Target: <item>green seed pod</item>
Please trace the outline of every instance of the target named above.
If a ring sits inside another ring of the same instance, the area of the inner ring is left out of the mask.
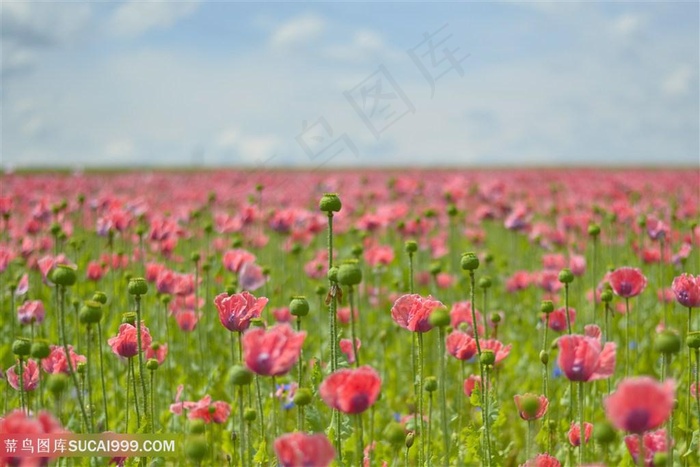
[[[188,432],[191,434],[202,434],[205,432],[206,426],[203,420],[199,419],[191,419],[188,423]]]
[[[335,193],[324,193],[319,203],[319,209],[323,212],[327,212],[330,216],[334,212],[338,212],[342,209],[342,204],[339,196]]]
[[[77,275],[74,269],[66,265],[58,264],[52,271],[49,276],[49,279],[54,283],[65,287],[69,287],[74,285],[77,279]]]
[[[200,261],[201,257],[201,254],[198,252],[193,252],[190,257],[192,261],[196,263]]]
[[[128,286],[128,290],[129,294],[138,296],[147,294],[148,288],[148,284],[144,278],[139,277],[137,278],[133,278],[129,280]]]
[[[151,371],[154,371],[158,369],[159,368],[159,364],[157,360],[153,358],[149,359],[148,359],[146,363],[146,368]]]
[[[244,420],[248,421],[249,422],[255,421],[257,417],[257,413],[255,409],[249,407],[244,410]]]
[[[475,253],[472,252],[462,253],[461,260],[461,268],[464,270],[473,271],[478,269],[480,263],[478,258]]]
[[[327,290],[324,286],[320,285],[315,288],[315,294],[319,296],[322,296],[326,295],[327,291]]]
[[[136,319],[137,316],[135,312],[129,312],[122,314],[122,323],[128,324],[135,325]]]
[[[47,388],[55,397],[61,394],[65,389],[68,383],[68,375],[61,373],[57,373],[53,374],[50,374],[47,379]]]
[[[93,324],[97,323],[101,320],[103,313],[102,308],[102,304],[98,302],[91,300],[86,300],[81,308],[79,312],[79,318],[81,323],[86,324]]]
[[[492,263],[494,259],[494,255],[490,252],[487,252],[484,257],[484,260],[486,264],[490,264]]]
[[[356,261],[346,261],[338,267],[337,279],[339,284],[347,286],[354,286],[359,284],[362,280],[362,270],[359,266]]]
[[[303,250],[302,246],[300,244],[296,243],[292,246],[292,247],[290,251],[293,255],[299,255]]]
[[[487,289],[491,287],[492,286],[492,282],[490,278],[491,277],[485,276],[480,278],[478,282],[478,286],[483,289]]]
[[[31,342],[26,339],[18,339],[13,342],[12,347],[12,351],[16,356],[21,357],[29,356],[31,352]]]
[[[400,423],[394,422],[390,422],[385,428],[383,433],[385,438],[389,443],[393,445],[397,445],[405,442],[406,437],[404,428]]]
[[[484,365],[493,365],[495,362],[495,354],[492,350],[488,349],[482,350],[480,358],[480,362]]]
[[[338,267],[334,266],[329,269],[329,270],[327,274],[327,278],[332,282],[338,282]]]
[[[547,351],[543,350],[541,350],[539,355],[541,363],[545,365],[547,365],[549,361],[549,354]]]
[[[78,362],[76,370],[78,374],[85,374],[87,371],[87,363],[85,362]]]
[[[493,324],[497,324],[500,323],[501,319],[502,319],[501,314],[497,312],[494,312],[490,314],[490,320]]]
[[[438,383],[436,377],[432,376],[430,376],[425,378],[424,385],[424,390],[427,392],[432,392],[436,391],[438,387]]]
[[[312,394],[310,389],[306,388],[298,388],[294,395],[293,400],[294,404],[298,406],[305,406],[311,403],[313,398]]]
[[[411,254],[415,253],[418,249],[418,247],[416,242],[417,241],[409,240],[405,242],[405,251],[410,254]]]
[[[235,294],[236,292],[237,286],[234,284],[230,284],[226,286],[226,294],[230,296]]]
[[[688,334],[687,337],[686,343],[689,348],[695,349],[699,349],[700,347],[700,332],[696,331]]]
[[[188,458],[198,466],[202,459],[206,456],[208,449],[207,441],[203,435],[197,435],[199,436],[192,437],[187,440],[185,446],[185,453]]]
[[[255,328],[263,328],[265,327],[265,323],[264,322],[261,318],[254,318],[250,320],[250,327]]]
[[[600,297],[601,301],[605,303],[609,303],[611,302],[613,298],[613,294],[611,290],[605,290],[601,291],[601,295]]]
[[[352,247],[351,253],[355,258],[359,259],[362,255],[364,250],[362,246],[363,245],[357,244]]]
[[[448,312],[445,308],[437,308],[429,315],[429,322],[432,326],[437,327],[442,327],[450,325],[450,316]]]
[[[99,303],[103,305],[107,303],[107,296],[104,292],[98,291],[97,291],[93,293],[93,295],[92,300]]]
[[[440,273],[442,272],[442,265],[438,262],[433,262],[430,266],[429,271],[431,275],[435,276]]]
[[[600,233],[601,230],[599,225],[595,223],[592,223],[588,225],[588,232],[589,236],[593,237],[597,237]]]
[[[661,451],[655,453],[653,459],[653,461],[652,465],[659,466],[663,466],[667,464],[667,461],[668,457],[666,452]]]
[[[538,410],[540,406],[539,398],[537,396],[530,394],[526,394],[521,398],[521,402],[520,406],[523,413],[530,418],[534,418],[537,414]]]
[[[549,314],[553,312],[554,310],[554,306],[552,301],[550,300],[545,300],[541,302],[540,310],[542,313]]]
[[[310,307],[308,302],[305,296],[294,296],[290,302],[289,306],[290,312],[293,316],[302,317],[308,315]]]
[[[458,214],[458,210],[454,204],[449,204],[447,208],[447,213],[449,217],[454,217]]]
[[[559,273],[558,278],[561,283],[568,284],[573,282],[574,278],[574,276],[570,269],[566,268],[563,268]]]
[[[231,382],[235,385],[240,386],[244,386],[250,384],[253,378],[252,372],[245,367],[240,365],[237,365],[232,368],[230,372]]]
[[[612,426],[606,421],[602,421],[594,424],[594,439],[598,442],[602,444],[608,444],[614,442],[617,436],[616,432]]]
[[[674,354],[679,352],[681,348],[681,340],[677,333],[670,330],[664,330],[656,336],[654,343],[654,347],[656,351],[665,354]]]
[[[45,342],[41,341],[36,341],[32,343],[30,353],[31,357],[40,360],[47,358],[50,354],[51,350],[49,345]]]
[[[50,232],[53,236],[57,236],[61,231],[61,226],[59,223],[55,222],[51,224],[50,228]]]

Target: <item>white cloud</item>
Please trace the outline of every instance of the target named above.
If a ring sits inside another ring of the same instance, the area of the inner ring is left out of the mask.
[[[108,29],[117,36],[136,37],[154,29],[166,29],[172,26],[182,19],[194,13],[200,5],[198,1],[179,2],[173,1],[167,2],[150,0],[152,1],[132,1],[120,4],[114,11],[109,21]]]
[[[617,18],[613,23],[613,31],[623,37],[627,37],[635,35],[643,29],[647,21],[645,17],[639,14],[627,13]]]
[[[270,44],[275,47],[286,47],[306,43],[321,35],[326,27],[326,21],[322,18],[314,14],[304,14],[290,19],[279,25],[273,32],[270,38]]]
[[[667,94],[671,96],[683,96],[690,92],[692,83],[695,76],[689,65],[682,65],[674,70],[669,74],[667,75],[662,84],[662,90]]]

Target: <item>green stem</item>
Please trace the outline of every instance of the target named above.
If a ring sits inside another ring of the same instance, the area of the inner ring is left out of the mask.
[[[423,333],[419,332],[417,333],[418,345],[418,407],[419,439],[419,451],[420,459],[423,459],[425,451],[424,423],[423,390],[424,369],[423,338]]]
[[[245,467],[247,465],[246,444],[246,435],[244,413],[244,396],[243,392],[245,387],[241,384],[238,388],[238,398],[239,420],[239,427],[240,449],[241,465]]]
[[[440,387],[440,396],[442,432],[444,455],[444,463],[449,465],[449,458],[450,452],[449,448],[450,444],[450,434],[448,430],[447,398],[446,391],[446,379],[447,379],[445,347],[445,330],[443,326],[438,327],[438,338],[439,352],[438,357],[440,361],[440,379],[439,383]]]
[[[625,332],[626,332],[626,336],[625,369],[625,373],[626,377],[629,377],[630,363],[630,326],[629,303],[629,298],[627,297],[625,298],[626,310],[625,319],[626,323],[626,327]]]
[[[354,366],[357,368],[360,364],[360,357],[358,351],[357,343],[356,322],[355,318],[354,297],[354,289],[351,285],[348,288],[348,299],[350,307],[350,312],[351,334],[352,345],[355,361]]]
[[[696,393],[700,385],[700,349],[695,349],[695,377]],[[700,397],[695,397],[696,403],[697,417],[700,422]]]
[[[151,416],[152,428],[155,433],[156,429],[155,424],[156,417],[155,419],[155,405],[154,390],[155,374],[155,370],[150,370],[150,392]]]
[[[412,294],[414,293],[414,272],[413,257],[413,253],[409,251],[408,255],[409,261],[409,293]]]
[[[85,407],[79,383],[73,367],[72,361],[70,354],[66,337],[65,326],[65,311],[64,307],[65,297],[65,286],[58,285],[60,326],[59,327],[62,342],[71,378],[75,387],[84,424],[87,430],[90,426],[89,421]]]
[[[103,401],[103,408],[105,419],[105,431],[109,431],[109,423],[107,403],[106,388],[104,370],[104,366],[102,346],[101,343],[98,347],[99,358],[100,362],[101,384],[102,393]],[[101,342],[102,335],[101,324],[100,322],[97,323],[98,329],[98,343]],[[127,405],[128,408],[128,402]]]
[[[262,401],[262,396],[260,386],[260,378],[257,374],[254,376],[256,388],[256,393],[258,409],[258,415],[260,422],[259,424],[261,441],[267,450],[267,439],[265,427],[264,416]]]
[[[580,428],[579,451],[579,465],[583,465],[584,455],[585,434],[584,425],[584,381],[579,381],[578,395],[579,399],[579,423]]]
[[[143,354],[142,339],[141,332],[142,328],[141,317],[141,295],[135,295],[136,310],[137,318],[137,344],[139,368],[139,377],[141,384],[143,403],[143,412],[146,419],[146,432],[150,432],[152,425],[152,421],[149,421],[148,398],[148,394],[146,386],[145,373],[144,369]]]
[[[525,453],[526,463],[530,458],[531,447],[532,429],[532,420],[527,420],[527,424],[526,445]]]
[[[490,467],[491,465],[490,429],[489,410],[490,401],[489,398],[489,368],[479,363],[482,371],[483,406],[482,410],[485,433],[485,439],[486,465]]]
[[[432,451],[432,420],[433,398],[433,392],[429,392],[428,397],[429,397],[428,404],[428,410],[427,433],[427,450],[426,461],[427,465],[431,465]]]
[[[669,419],[667,423],[666,438],[667,448],[667,466],[673,466],[673,453],[672,444],[674,424],[673,417],[673,409],[670,414]],[[663,364],[662,381],[669,377],[670,373],[670,366],[671,354],[667,353],[663,353]]]
[[[569,314],[569,285],[570,284],[566,283],[564,284],[565,290],[565,315],[567,326],[567,328],[568,334],[572,334],[572,329],[571,322]]]
[[[637,465],[640,467],[645,467],[646,464],[645,459],[646,454],[645,453],[645,448],[643,440],[643,435],[644,434],[640,433],[636,436],[638,436],[638,443],[639,449],[637,461]]]
[[[92,328],[90,324],[87,325],[86,334],[87,341],[86,344],[86,374],[87,384],[88,400],[90,416],[90,426],[91,432],[95,431],[94,423],[94,419],[93,400],[92,393],[91,374],[90,370],[91,364],[91,343],[92,337],[91,332]]]
[[[356,432],[355,436],[356,444],[356,457],[357,465],[360,466],[362,465],[363,455],[363,447],[364,445],[363,440],[362,415],[359,413],[354,416],[355,428]]]
[[[18,360],[19,370],[19,382],[18,382],[20,394],[20,405],[23,412],[28,415],[28,410],[25,405],[24,388],[24,381],[23,374],[24,376],[23,362],[23,358],[21,355]]]
[[[140,411],[138,398],[137,391],[136,377],[135,370],[135,366],[133,361],[133,357],[129,357],[129,362],[131,378],[135,406],[137,423],[137,427],[140,427],[141,425]]]

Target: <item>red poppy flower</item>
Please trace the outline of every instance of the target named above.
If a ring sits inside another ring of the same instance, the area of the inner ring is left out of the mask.
[[[260,328],[251,329],[244,334],[242,340],[245,364],[252,371],[260,375],[269,376],[279,376],[287,373],[299,359],[300,351],[306,336],[306,332],[297,333],[287,324],[278,324],[267,330]]]
[[[433,296],[423,297],[418,294],[409,294],[401,296],[397,299],[392,307],[391,312],[392,317],[397,324],[406,329],[413,332],[426,332],[433,328],[429,321],[430,314],[437,308],[445,306],[441,302],[432,298]]]
[[[40,374],[39,366],[35,360],[31,359],[27,359],[23,364],[22,373],[23,391],[33,391],[38,387]],[[20,389],[19,370],[19,363],[7,369],[5,377],[6,376],[8,382],[13,389],[18,390]]]
[[[570,381],[591,381],[610,377],[613,373],[615,368],[616,344],[611,342],[601,345],[600,336],[596,337],[577,335],[564,335],[558,339],[559,352],[558,365]],[[592,332],[593,327],[588,330]]]
[[[529,460],[524,464],[519,467],[561,467],[561,464],[556,458],[545,453],[546,454],[539,454],[534,458]]]
[[[29,415],[22,410],[13,410],[0,418],[0,432],[4,438],[10,438],[17,437],[20,439],[30,436],[39,436],[49,434],[65,434],[70,433],[62,427],[59,421],[46,411],[41,411],[35,416]],[[9,451],[5,451],[5,446],[3,443],[3,455],[0,459],[0,466],[20,466],[49,465],[48,458],[58,456],[52,453],[43,455],[43,457],[11,457]],[[16,452],[19,452],[21,448],[21,443],[18,443]]]
[[[533,394],[514,395],[514,401],[520,416],[524,420],[530,421],[539,419],[546,413],[549,402],[547,398],[543,395],[538,396]],[[537,404],[532,407],[526,407],[532,400]]]
[[[654,467],[653,458],[657,452],[665,452],[667,449],[667,437],[665,429],[660,429],[655,431],[644,433],[643,438],[644,448],[645,466],[650,467]],[[633,457],[635,464],[638,462],[639,450],[639,440],[637,435],[627,435],[624,439],[627,448],[631,456]]]
[[[348,414],[357,414],[363,412],[376,402],[381,388],[381,379],[378,373],[371,366],[363,366],[356,369],[346,369],[337,371],[326,378],[322,383],[319,390],[322,399],[330,407]]]
[[[549,328],[555,331],[560,332],[567,330],[566,311],[566,307],[562,307],[555,310],[549,314]],[[569,319],[573,327],[576,317],[576,311],[573,307],[569,307]],[[546,322],[546,315],[543,314],[542,319]]]
[[[687,308],[695,308],[700,307],[700,275],[694,277],[693,275],[684,273],[679,276],[675,277],[672,283],[672,289],[678,303]]]
[[[217,308],[222,325],[230,331],[242,332],[249,328],[251,319],[260,317],[262,311],[268,302],[266,297],[257,298],[248,292],[242,292],[230,296],[225,293],[220,294],[215,297],[214,302]]]
[[[476,342],[475,339],[466,333],[459,331],[453,331],[447,336],[446,343],[446,349],[451,355],[460,360],[469,360],[475,356],[477,352]]]
[[[608,277],[611,286],[614,293],[620,297],[629,298],[639,295],[645,288],[647,284],[647,279],[638,268],[622,267],[611,272]]]
[[[568,432],[568,438],[571,445],[575,447],[579,446],[581,441],[580,432],[580,422],[576,421],[572,421],[570,428]],[[593,429],[593,424],[584,421],[584,431],[585,435],[584,439],[584,443],[588,445]]]
[[[607,418],[619,429],[638,434],[656,428],[664,423],[670,415],[674,405],[675,383],[672,379],[661,383],[649,377],[625,378],[618,386],[617,390],[603,400]]]
[[[312,466],[325,467],[329,465],[335,457],[335,452],[333,447],[327,437],[322,434],[309,434],[298,432],[283,435],[275,440],[274,445],[274,449],[280,464],[283,467]]]

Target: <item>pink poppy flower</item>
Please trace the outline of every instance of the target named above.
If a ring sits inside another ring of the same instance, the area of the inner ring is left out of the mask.
[[[647,284],[647,279],[638,268],[623,267],[615,270],[609,274],[608,279],[614,293],[619,296],[625,298],[635,297],[641,293],[645,288]]]
[[[59,373],[70,374],[70,369],[64,347],[60,346],[52,345],[49,356],[41,361],[41,366],[46,373],[53,374]],[[71,360],[71,364],[74,370],[76,370],[79,363],[86,363],[87,360],[85,356],[77,354],[73,349],[73,346],[69,345],[68,348]]]
[[[658,452],[664,452],[668,449],[666,429],[660,429],[658,430],[644,433],[642,440],[644,444],[644,462],[646,467],[654,467],[654,455]],[[639,453],[639,439],[637,435],[629,435],[624,438],[625,444],[635,463],[638,463]]]
[[[365,260],[373,269],[380,265],[385,266],[391,263],[394,259],[394,251],[391,246],[381,245],[369,247],[364,253]]]
[[[378,373],[371,366],[363,366],[356,369],[343,369],[329,375],[322,383],[319,388],[320,396],[328,406],[347,414],[355,414],[362,413],[376,402],[381,388],[381,379]]]
[[[17,308],[17,313],[20,324],[27,325],[33,323],[39,324],[43,322],[45,317],[45,309],[43,303],[39,300],[31,300],[24,303]]]
[[[324,434],[308,434],[300,432],[296,432],[283,435],[274,441],[274,449],[281,467],[311,466],[324,467],[329,466],[335,457],[335,451],[332,445],[328,439]]]
[[[558,340],[559,353],[558,360],[558,365],[570,381],[591,381],[610,377],[613,373],[615,368],[616,345],[613,341],[601,346],[600,336],[596,337],[577,335],[563,335]]]
[[[339,346],[341,351],[346,357],[349,364],[355,363],[356,359],[352,342],[350,339],[341,339],[339,342]],[[361,341],[357,337],[355,340],[355,345],[359,351],[361,345]]]
[[[146,359],[155,359],[159,365],[163,364],[168,354],[168,343],[156,343],[154,342],[146,349],[145,356]]]
[[[267,278],[263,273],[262,268],[253,262],[247,262],[249,263],[244,263],[240,270],[238,282],[240,286],[243,290],[252,291],[256,290],[263,286],[267,282]]]
[[[37,415],[28,415],[22,410],[16,409],[0,417],[0,431],[3,437],[11,438],[16,437],[20,439],[29,435],[39,437],[50,434],[67,434],[69,432],[63,428],[58,420],[48,412],[44,411],[40,411]],[[49,465],[49,458],[58,457],[57,455],[52,453],[43,455],[43,457],[13,457],[6,450],[0,458],[0,465],[5,466],[40,466]],[[21,449],[21,443],[18,444],[16,453]]]
[[[555,331],[560,332],[567,330],[566,313],[566,307],[562,307],[555,310],[549,314],[549,328]],[[569,319],[573,327],[576,317],[576,311],[573,307],[569,307]],[[541,320],[546,321],[547,317],[543,315]]]
[[[567,434],[570,444],[575,447],[579,446],[581,442],[580,431],[580,422],[576,421],[572,421],[570,428]],[[584,421],[584,444],[588,444],[593,430],[593,424]]]
[[[624,379],[618,386],[616,391],[604,399],[604,405],[607,417],[613,425],[619,429],[633,433],[639,434],[659,427],[668,419],[674,406],[675,382],[669,379],[663,382],[659,382],[649,377],[644,376]]]
[[[231,411],[231,406],[227,403],[223,401],[212,401],[210,395],[206,395],[199,401],[189,404],[188,414],[187,415],[188,419],[198,419],[203,421],[208,424],[213,422],[219,424],[225,423],[229,418]]]
[[[29,285],[28,274],[26,273],[21,276],[21,277],[18,283],[17,287],[15,291],[15,297],[20,297],[26,294],[29,290]]]
[[[481,377],[478,375],[471,375],[464,380],[463,389],[464,392],[467,397],[471,397],[471,395],[475,388],[481,388]]]
[[[417,294],[409,294],[399,297],[392,307],[391,312],[392,317],[397,324],[406,329],[413,332],[426,332],[433,328],[429,321],[430,314],[437,308],[445,306],[441,302],[432,298],[432,296],[424,297]]]
[[[678,303],[687,308],[695,308],[700,307],[700,275],[694,277],[692,274],[684,273],[679,276],[675,277],[672,283],[672,289]]]
[[[512,344],[505,345],[499,341],[495,339],[480,340],[480,346],[483,352],[485,350],[490,350],[494,352],[495,356],[495,364],[498,364],[509,355],[510,351],[512,347]]]
[[[23,390],[28,392],[34,390],[38,387],[40,375],[39,366],[35,360],[31,359],[27,359],[23,364],[22,373],[22,384]],[[7,369],[5,376],[8,382],[13,389],[18,390],[20,389],[19,371],[19,363]]]
[[[267,330],[260,328],[248,330],[242,337],[245,364],[251,371],[264,376],[279,376],[287,373],[299,359],[300,351],[306,336],[306,332],[297,333],[287,324],[278,324]]]
[[[540,419],[546,412],[548,407],[549,401],[544,395],[525,394],[523,395],[514,395],[514,401],[520,416],[523,420],[530,421]],[[538,404],[536,410],[532,411],[535,413],[525,413],[523,406],[524,399],[531,399],[537,401]]]
[[[554,457],[545,453],[537,455],[535,458],[529,460],[524,464],[519,467],[561,467],[561,463]]]
[[[223,293],[215,297],[214,302],[218,311],[220,321],[225,328],[232,332],[242,332],[248,329],[251,320],[260,316],[268,301],[266,297],[257,298],[248,292],[244,292],[230,295]]]
[[[474,338],[468,334],[460,331],[453,331],[446,337],[446,349],[449,354],[460,360],[469,360],[475,356],[477,352],[476,342]]]
[[[233,249],[224,253],[222,260],[222,262],[226,269],[237,274],[239,273],[244,264],[256,261],[256,256],[245,249]]]
[[[115,354],[121,357],[128,358],[138,355],[137,327],[128,323],[124,323],[120,325],[117,336],[108,339],[108,343]],[[141,333],[142,351],[150,346],[152,341],[149,329],[142,322],[141,327]]]

